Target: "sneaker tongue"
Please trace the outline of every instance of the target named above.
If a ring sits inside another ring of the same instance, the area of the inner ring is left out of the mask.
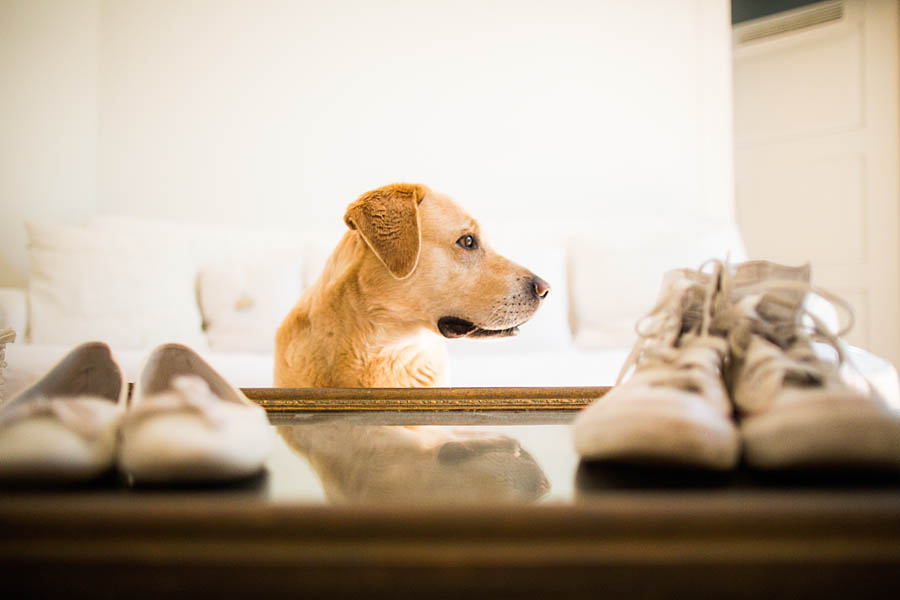
[[[792,292],[766,293],[762,296],[756,308],[759,316],[771,322],[787,321],[791,321],[795,318],[796,312],[802,302],[804,293],[791,291]]]
[[[674,343],[682,333],[695,327],[703,317],[704,291],[702,286],[708,285],[711,280],[711,275],[690,269],[676,269],[666,273],[663,278],[655,308],[642,321],[650,325],[642,329],[660,332],[664,330],[668,333],[660,337],[666,339],[665,344]]]
[[[811,279],[811,268],[809,263],[795,267],[787,266],[764,260],[746,261],[736,266],[732,280],[736,288],[754,285],[770,280],[790,281],[808,283]]]
[[[793,320],[804,301],[811,278],[811,269],[809,263],[795,267],[787,266],[764,260],[754,260],[737,265],[732,278],[733,286],[732,296],[737,300],[751,294],[760,294],[760,300],[756,308],[760,316],[770,321]],[[788,285],[779,286],[779,281],[783,284],[806,284],[793,289]],[[772,286],[766,290],[767,285]]]

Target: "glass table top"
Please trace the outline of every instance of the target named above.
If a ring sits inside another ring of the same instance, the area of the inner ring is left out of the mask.
[[[850,590],[864,574],[870,585],[895,587],[900,551],[900,483],[895,475],[758,480],[740,471],[723,475],[585,463],[574,452],[570,434],[574,410],[441,412],[436,411],[269,414],[279,435],[262,474],[236,484],[211,486],[135,487],[116,474],[88,485],[52,490],[0,490],[0,563],[7,565],[7,597],[68,594],[101,581],[111,590],[133,590],[137,581],[144,595],[165,596],[173,589],[199,596],[259,595],[351,596],[362,590],[375,597],[395,597],[398,587],[431,597],[530,597],[629,596],[649,585],[660,592],[652,596],[733,595],[735,580],[749,597],[825,595],[837,581]],[[773,587],[773,572],[788,576]]]
[[[870,493],[900,497],[900,472],[753,473],[742,468],[726,473],[582,462],[572,446],[570,423],[577,412],[572,410],[476,411],[450,413],[437,411],[308,412],[289,415],[269,413],[277,442],[261,474],[232,484],[137,487],[115,472],[95,482],[62,488],[4,487],[6,498],[29,494],[144,499],[181,496],[253,499],[254,503],[283,503],[374,507],[417,506],[485,507],[491,505],[583,505],[597,499],[610,500],[618,495],[677,494],[726,499],[760,494],[841,492],[856,495]]]
[[[60,488],[0,488],[0,563],[8,566],[0,588],[38,590],[42,596],[90,588],[86,582],[102,581],[116,589],[133,590],[137,580],[145,594],[160,597],[173,589],[229,597],[243,591],[259,596],[315,591],[330,598],[365,591],[372,596],[396,597],[397,582],[433,597],[504,597],[575,597],[579,591],[626,597],[649,582],[664,595],[697,595],[699,581],[712,596],[731,596],[735,580],[749,597],[769,597],[773,589],[785,596],[828,596],[836,580],[857,587],[861,573],[877,585],[894,585],[900,558],[900,477],[898,473],[754,474],[741,468],[724,474],[584,462],[575,454],[570,432],[575,406],[556,407],[575,393],[503,391],[490,400],[507,408],[488,410],[469,392],[391,392],[365,406],[332,410],[298,405],[267,408],[277,445],[259,476],[227,485],[135,486],[116,473],[89,484]],[[447,395],[459,410],[428,409],[433,395]],[[355,402],[355,394],[336,390],[329,402]],[[773,587],[773,567],[790,575]],[[532,410],[509,409],[510,403],[528,404]],[[413,397],[412,410],[395,409]]]

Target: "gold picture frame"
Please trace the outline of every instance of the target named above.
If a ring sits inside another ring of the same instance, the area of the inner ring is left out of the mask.
[[[606,385],[585,387],[496,387],[442,388],[242,388],[243,393],[272,413],[355,411],[443,411],[476,410],[504,411],[511,410],[580,410],[610,390]]]

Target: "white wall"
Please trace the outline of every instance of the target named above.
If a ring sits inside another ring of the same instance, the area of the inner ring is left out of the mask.
[[[73,2],[66,0],[0,0],[0,285],[19,285],[24,282],[27,266],[24,220],[50,219],[59,222],[76,222],[94,213],[97,205],[97,98],[100,1],[96,0]]]
[[[395,180],[420,181],[452,194],[484,221],[578,219],[597,228],[614,213],[689,214],[724,220],[732,218],[730,26],[728,0],[543,1],[305,1],[121,0],[102,2],[97,36],[99,76],[82,76],[76,97],[96,92],[99,118],[96,210],[105,213],[286,228],[340,228],[344,207],[363,191]],[[72,132],[66,151],[82,162],[92,159],[81,151],[94,142],[90,132]],[[48,219],[69,218],[55,193],[39,200]],[[80,3],[79,20],[95,19],[96,3]],[[4,259],[19,262],[20,255],[3,246]],[[56,44],[45,44],[43,52],[57,54]],[[13,144],[0,139],[5,154]]]

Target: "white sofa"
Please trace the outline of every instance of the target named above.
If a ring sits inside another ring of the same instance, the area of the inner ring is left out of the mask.
[[[305,286],[314,281],[339,233],[267,232],[222,227],[165,223],[101,216],[81,226],[28,223],[30,266],[28,289],[0,289],[0,329],[7,325],[18,331],[18,340],[7,347],[7,395],[12,395],[44,373],[75,344],[92,338],[108,341],[130,380],[134,380],[144,356],[158,342],[181,341],[194,347],[234,384],[247,388],[272,385],[272,340],[275,328]],[[745,252],[734,225],[627,218],[603,224],[602,231],[580,230],[577,223],[516,223],[493,235],[496,249],[547,279],[554,287],[544,305],[518,337],[495,341],[449,340],[453,386],[552,386],[611,385],[633,342],[635,321],[652,306],[663,271],[680,266],[697,266],[711,256],[741,261]]]

